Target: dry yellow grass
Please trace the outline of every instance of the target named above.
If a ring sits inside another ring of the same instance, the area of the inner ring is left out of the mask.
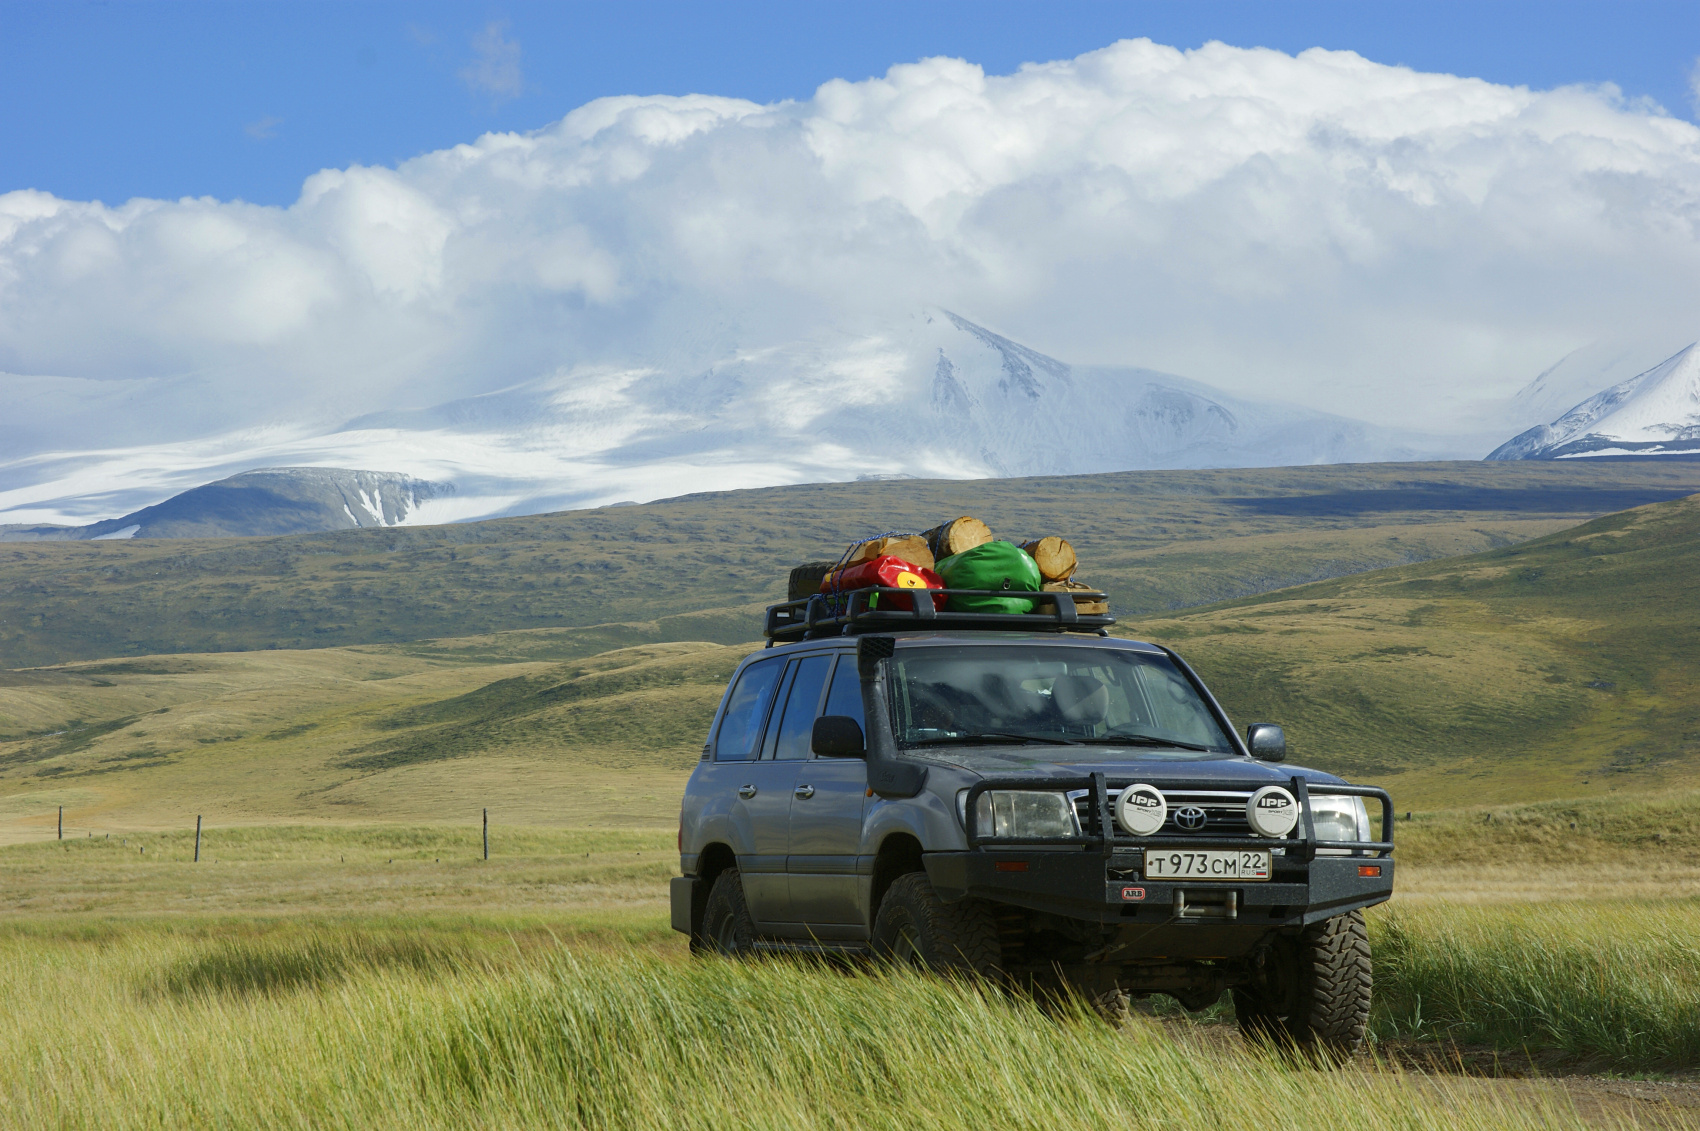
[[[686,643],[641,646],[563,663],[538,659],[492,662],[498,645],[522,656],[547,649],[549,633],[539,632],[457,641],[428,641],[408,649],[360,648],[182,656],[75,665],[0,679],[0,722],[33,735],[0,742],[0,844],[50,836],[62,805],[69,833],[184,827],[199,813],[221,826],[283,822],[432,823],[471,820],[488,807],[507,825],[673,827],[678,796],[728,672],[748,648]]]

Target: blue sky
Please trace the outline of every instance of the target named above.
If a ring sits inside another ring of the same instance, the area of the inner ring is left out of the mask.
[[[1002,74],[1025,62],[1069,58],[1128,36],[1189,48],[1212,39],[1295,52],[1313,46],[1354,50],[1375,61],[1538,88],[1607,81],[1691,121],[1695,113],[1690,78],[1700,46],[1700,3],[1480,3],[968,3],[864,0],[856,4],[556,3],[172,3],[0,2],[0,191],[31,187],[76,200],[202,196],[284,205],[294,200],[304,178],[320,168],[395,162],[497,130],[535,129],[600,95],[700,92],[768,101],[808,97],[824,80],[882,75],[890,65],[936,55],[960,56]]]

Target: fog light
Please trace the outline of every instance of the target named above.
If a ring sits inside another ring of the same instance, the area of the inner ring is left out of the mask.
[[[1126,832],[1136,836],[1153,836],[1162,828],[1167,818],[1167,805],[1163,794],[1154,787],[1146,784],[1133,784],[1124,789],[1117,799],[1115,811],[1116,820]]]
[[[1382,867],[1378,865],[1360,865],[1358,868],[1358,875],[1363,878],[1379,878],[1382,874]]]
[[[1299,815],[1299,806],[1295,797],[1283,787],[1271,785],[1262,788],[1255,792],[1247,802],[1246,811],[1248,823],[1253,831],[1261,836],[1275,838],[1283,837],[1290,833],[1297,823]]]

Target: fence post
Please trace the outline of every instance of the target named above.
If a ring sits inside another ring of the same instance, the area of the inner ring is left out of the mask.
[[[201,838],[202,816],[197,814],[194,851],[194,862],[198,863],[200,852]]]
[[[57,839],[63,840],[63,806],[58,807],[57,830]]]
[[[488,828],[488,810],[486,808],[482,810],[482,833],[483,859],[487,861],[489,857]]]

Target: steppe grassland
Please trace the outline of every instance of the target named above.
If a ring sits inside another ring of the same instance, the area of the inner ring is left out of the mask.
[[[555,946],[543,932],[426,941],[407,933],[311,927],[260,937],[193,938],[135,933],[43,944],[39,937],[0,938],[0,1122],[13,1126],[162,1126],[461,1127],[465,1126],[978,1128],[988,1126],[1177,1127],[1266,1126],[1271,1110],[1300,1125],[1419,1128],[1580,1126],[1555,1090],[1484,1096],[1459,1084],[1421,1085],[1399,1074],[1360,1069],[1321,1073],[1266,1054],[1222,1051],[1141,1021],[1119,1032],[1078,1011],[1047,1015],[1027,1003],[907,974],[844,972],[784,962],[746,965],[651,956],[631,944]]]
[[[754,645],[664,644],[625,649],[562,663],[548,657],[574,645],[573,633],[541,630],[412,646],[198,655],[63,666],[0,678],[0,713],[34,736],[0,743],[0,840],[31,841],[51,830],[63,805],[70,836],[130,829],[184,829],[198,813],[220,826],[301,821],[439,823],[476,820],[488,808],[499,826],[674,827],[678,794],[731,668]]]
[[[1134,625],[1129,631],[1175,644],[1219,691],[1234,717],[1287,723],[1297,761],[1385,784],[1407,808],[1451,807],[1689,788],[1700,782],[1700,577],[1691,566],[1700,550],[1700,497],[1610,515],[1515,547],[1327,581]]]
[[[667,923],[666,879],[676,868],[671,832],[495,828],[486,863],[478,826],[209,827],[196,865],[191,830],[35,842],[0,850],[0,882],[10,913],[0,935],[0,1124],[129,1126],[167,1122],[322,1126],[571,1125],[602,1127],[1045,1125],[1061,1111],[1083,1126],[1126,1126],[1129,1095],[1161,1097],[1162,1126],[1250,1126],[1261,1102],[1278,1102],[1296,1118],[1375,1127],[1580,1126],[1562,1093],[1537,1084],[1483,1094],[1471,1080],[1414,1081],[1367,1066],[1323,1074],[1238,1048],[1222,1026],[1156,1028],[1143,1019],[1119,1037],[1090,1019],[1042,1017],[1026,1005],[947,986],[780,963],[740,969],[690,962]],[[1556,1050],[1586,1069],[1657,1073],[1685,1063],[1700,1023],[1700,956],[1683,942],[1700,934],[1700,906],[1690,900],[1579,901],[1574,877],[1597,874],[1601,859],[1629,873],[1674,853],[1693,861],[1700,796],[1417,815],[1402,825],[1399,902],[1371,914],[1378,983],[1375,1033],[1411,1054],[1466,1039],[1506,1051]],[[1463,907],[1439,891],[1418,902],[1403,897],[1435,868],[1488,881],[1516,871],[1524,882]],[[1535,902],[1542,879],[1570,898],[1563,907]]]
[[[847,539],[895,528],[924,529],[956,514],[975,513],[1006,538],[1064,533],[1082,553],[1083,579],[1106,588],[1123,615],[1156,613],[1321,578],[1508,545],[1611,511],[1700,488],[1700,464],[1658,460],[1581,468],[1559,463],[1445,463],[1129,473],[965,482],[921,481],[820,484],[698,495],[648,504],[435,527],[373,529],[288,537],[0,544],[0,667],[17,668],[117,656],[358,645],[532,628],[618,624],[580,639],[587,651],[664,640],[743,641],[750,631],[746,606],[778,598],[790,563],[840,554]]]
[[[1304,1120],[1402,1126],[1563,1126],[1562,1098],[1541,1091],[1483,1094],[1376,1074],[1319,1074],[1141,1022],[1128,1036],[951,987],[776,964],[748,969],[688,965],[664,917],[676,799],[727,671],[748,646],[660,645],[582,657],[586,638],[566,629],[349,649],[111,661],[8,675],[0,713],[35,711],[33,731],[0,747],[0,784],[17,844],[0,853],[10,918],[0,936],[4,1122],[152,1126],[164,1121],[371,1126],[574,1122],[591,1126],[1043,1124],[1063,1111],[1087,1125],[1127,1125],[1130,1095],[1162,1095],[1169,1126],[1246,1124],[1270,1096]],[[1577,605],[1574,537],[1528,547],[1522,561],[1489,558],[1363,580],[1350,592],[1317,589],[1159,622],[1218,687],[1235,717],[1287,720],[1304,760],[1337,769],[1373,756],[1416,819],[1400,823],[1399,902],[1371,917],[1379,964],[1376,1032],[1387,1041],[1458,1039],[1560,1050],[1586,1065],[1659,1072],[1693,1048],[1700,961],[1680,940],[1695,937],[1696,798],[1675,793],[1685,762],[1625,759],[1597,738],[1627,724],[1656,739],[1675,720],[1658,682],[1689,660],[1669,647],[1651,665],[1620,653],[1614,627],[1644,633],[1655,614]],[[1507,800],[1584,795],[1581,800],[1486,808],[1488,777],[1452,790],[1433,761],[1446,747],[1501,751]],[[1551,774],[1551,747],[1515,744],[1521,731],[1591,725],[1592,762]],[[1683,536],[1634,519],[1582,536],[1630,553]],[[1294,665],[1323,656],[1366,688],[1360,708],[1331,716],[1330,668]],[[1637,599],[1660,598],[1665,564],[1616,577]],[[492,860],[482,861],[476,810],[493,795]],[[1591,712],[1626,691],[1645,697],[1615,721]],[[196,866],[190,813],[214,810]],[[69,800],[69,840],[50,840],[54,805]],[[1390,725],[1419,737],[1405,748],[1373,745]],[[1087,1065],[1089,1096],[1052,1087]]]
[[[489,807],[507,825],[667,825],[729,670],[755,644],[663,643],[581,654],[633,625],[533,630],[403,644],[109,660],[3,673],[0,694],[0,837],[33,838],[63,804],[75,831],[181,826],[198,812],[221,824],[289,821],[445,823]],[[1689,565],[1700,548],[1700,501],[1676,501],[1625,512],[1504,550],[1360,575],[1125,625],[1122,632],[1175,644],[1196,664],[1236,719],[1284,722],[1299,762],[1387,785],[1405,810],[1692,788],[1700,761],[1700,584]]]

